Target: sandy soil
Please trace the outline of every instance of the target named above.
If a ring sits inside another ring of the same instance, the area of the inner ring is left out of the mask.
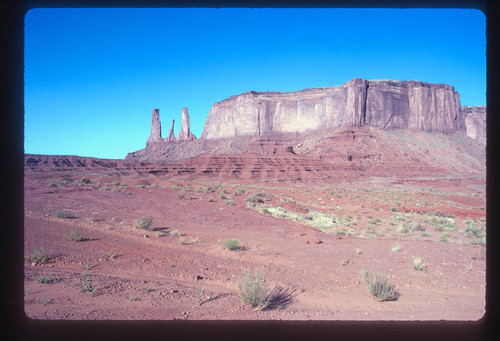
[[[435,179],[362,178],[352,182],[308,183],[282,183],[251,181],[218,182],[216,178],[193,179],[130,175],[117,175],[112,171],[90,174],[77,168],[73,171],[25,172],[25,313],[31,319],[80,320],[437,320],[479,320],[485,312],[485,178]],[[261,271],[273,291],[272,304],[268,309],[257,310],[243,303],[237,291],[244,270]],[[384,274],[397,290],[397,300],[380,302],[369,294],[361,274],[362,269]],[[306,219],[298,221],[270,214],[280,206],[283,212],[306,215],[318,211],[335,220],[334,227],[321,229]],[[134,219],[151,216],[153,222],[150,230],[134,228]],[[51,258],[44,264],[35,264],[32,259],[34,250],[43,252]],[[242,247],[234,251],[223,248],[225,239],[237,239]],[[264,192],[266,201],[254,204],[248,202],[255,192]],[[75,229],[85,240],[74,242],[67,239]],[[421,271],[414,269],[414,259],[419,257],[426,266]],[[70,212],[74,218],[54,217],[55,212]],[[476,228],[477,234],[466,233],[467,224]],[[87,177],[92,182],[81,184],[81,177]]]

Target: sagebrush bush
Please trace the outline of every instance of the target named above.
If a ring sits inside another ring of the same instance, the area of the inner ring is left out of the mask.
[[[62,218],[71,219],[76,218],[71,212],[63,210],[59,211],[56,211],[51,213],[51,214],[53,217]]]
[[[224,248],[228,249],[232,251],[234,251],[240,249],[240,245],[238,240],[236,239],[225,239],[223,243]]]
[[[152,224],[152,218],[148,217],[141,217],[143,218],[136,219],[134,222],[134,226],[137,228],[148,230],[149,230]]]
[[[68,240],[72,241],[73,242],[77,242],[82,241],[85,239],[83,235],[80,234],[78,229],[75,229],[71,231],[71,232],[68,236]]]
[[[418,271],[422,271],[426,270],[427,266],[425,263],[423,263],[422,259],[417,257],[418,258],[414,258],[413,265],[414,269]]]
[[[264,275],[259,272],[256,272],[252,275],[249,270],[245,270],[242,275],[240,282],[237,289],[239,295],[242,300],[242,302],[260,310],[264,310],[269,306],[271,299],[269,292],[269,288]]]
[[[40,248],[34,248],[33,247],[31,256],[27,258],[27,261],[33,264],[38,265],[47,263],[51,258],[52,256],[42,247]]]
[[[383,301],[395,300],[397,297],[395,285],[388,283],[386,276],[378,273],[374,276],[366,270],[362,268],[362,276],[365,283],[370,294],[378,300]]]

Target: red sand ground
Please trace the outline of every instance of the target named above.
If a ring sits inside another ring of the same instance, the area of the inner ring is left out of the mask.
[[[73,171],[25,171],[25,258],[31,257],[33,249],[43,249],[52,256],[48,263],[39,265],[25,263],[25,313],[32,319],[113,320],[171,320],[176,319],[201,320],[479,320],[485,312],[485,264],[483,239],[467,236],[465,219],[473,219],[476,226],[485,226],[485,178],[455,179],[431,178],[402,181],[396,178],[361,178],[353,182],[338,181],[327,183],[281,183],[246,180],[218,183],[216,178],[194,179],[116,174],[113,169],[91,175],[76,167]],[[326,233],[317,228],[284,218],[277,218],[247,207],[246,198],[258,191],[266,193],[270,200],[263,204],[297,213],[322,212],[345,218],[344,233]],[[270,287],[281,289],[281,300],[271,309],[260,311],[243,304],[236,290],[244,269],[264,272]],[[380,302],[370,296],[361,276],[362,268],[388,275],[388,281],[396,286],[398,297],[395,301]],[[440,231],[430,222],[436,211],[453,216],[455,224]],[[153,218],[151,231],[133,228],[133,220],[144,216]],[[223,241],[230,238],[238,239],[243,248],[234,252],[223,248]],[[397,235],[397,230],[404,221],[425,228]],[[69,241],[67,237],[76,227],[85,240],[78,242]],[[62,210],[70,212],[77,218],[71,219],[54,217],[51,213]],[[413,260],[418,257],[427,265],[425,272],[413,269]],[[80,291],[83,279],[95,289],[94,295]],[[93,184],[77,185],[82,176],[89,177]],[[42,275],[53,280],[49,283],[38,283]],[[215,186],[217,191],[207,193],[202,188]],[[181,236],[170,234],[177,229]],[[238,189],[247,191],[238,196]]]

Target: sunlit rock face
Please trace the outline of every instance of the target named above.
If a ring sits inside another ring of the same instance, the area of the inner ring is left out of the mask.
[[[146,145],[148,146],[152,144],[153,143],[162,141],[161,134],[161,125],[159,115],[159,109],[153,109],[152,114],[151,132],[149,137],[147,140]]]
[[[459,95],[452,86],[441,84],[433,84],[416,81],[366,80],[356,78],[340,86],[308,89],[294,92],[249,92],[226,99],[213,105],[206,121],[201,137],[206,139],[250,135],[263,135],[271,133],[299,133],[353,125],[357,126],[366,125],[387,129],[396,128],[416,129],[432,132],[450,133],[460,131],[465,133],[465,120],[460,111],[460,100]]]
[[[486,143],[486,106],[461,106],[461,113],[465,118],[466,132],[468,136],[485,145]]]
[[[188,112],[188,108],[184,107],[182,109],[182,114],[181,129],[178,136],[177,137],[177,141],[184,141],[193,140],[197,138],[191,133],[190,128],[190,120]]]

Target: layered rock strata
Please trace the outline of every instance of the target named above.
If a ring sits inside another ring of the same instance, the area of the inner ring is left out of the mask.
[[[249,92],[229,98],[213,105],[208,115],[201,138],[209,139],[248,135],[263,135],[271,133],[303,133],[308,131],[323,130],[345,126],[358,126],[367,125],[385,129],[400,128],[446,133],[465,132],[465,122],[460,110],[460,97],[453,87],[445,84],[433,84],[416,81],[366,80],[356,78],[340,86],[309,89],[293,92]]]

